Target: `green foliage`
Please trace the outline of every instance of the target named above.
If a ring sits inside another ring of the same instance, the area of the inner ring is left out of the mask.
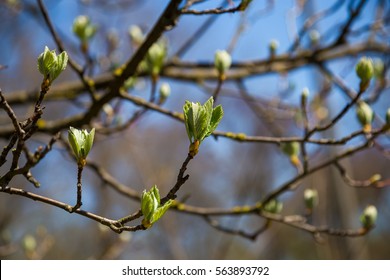
[[[154,223],[160,219],[170,207],[174,201],[172,200],[167,201],[164,205],[160,205],[161,201],[160,202],[160,197],[159,190],[155,184],[149,191],[144,190],[141,199],[141,210],[144,217],[142,224],[147,228],[151,227]]]
[[[44,52],[39,55],[37,60],[38,68],[39,72],[43,75],[45,80],[47,80],[50,85],[65,69],[67,65],[68,59],[68,54],[64,51],[57,56],[55,50],[50,51],[46,45],[44,51]]]

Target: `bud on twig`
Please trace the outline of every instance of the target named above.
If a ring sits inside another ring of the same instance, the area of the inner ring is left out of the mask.
[[[299,166],[300,165],[299,154],[300,150],[300,146],[299,142],[286,142],[281,144],[281,148],[284,154],[287,154],[285,155],[289,156],[290,160],[295,166]]]
[[[131,25],[128,30],[128,35],[129,33],[130,38],[134,44],[138,46],[141,45],[144,40],[144,35],[141,29],[138,25]]]
[[[305,102],[306,102],[310,92],[309,93],[309,89],[306,87],[304,87],[301,93],[302,100]]]
[[[356,110],[357,117],[359,121],[363,127],[363,131],[368,134],[371,130],[371,125],[374,118],[374,113],[370,106],[367,103],[363,102],[359,102]]]
[[[79,166],[84,166],[86,163],[86,158],[92,147],[94,139],[95,130],[94,128],[88,133],[86,129],[80,130],[76,129],[72,127],[71,126],[68,132],[68,140],[74,154],[77,160]]]
[[[279,47],[279,43],[276,39],[272,39],[269,44],[269,48],[271,56],[271,57],[275,56],[276,52]]]
[[[223,116],[223,110],[221,105],[216,106],[218,107],[213,108],[213,99],[211,96],[202,106],[199,102],[195,103],[186,101],[183,107],[184,119],[188,137],[190,141],[190,145],[189,152],[191,156],[195,156],[197,154],[199,146],[204,139],[210,135],[217,127]]]
[[[91,24],[89,16],[81,15],[77,17],[76,18],[73,23],[73,31],[83,44],[84,44],[91,40],[95,34],[97,29],[97,27]]]
[[[277,214],[281,213],[281,212],[283,208],[283,203],[278,201],[274,199],[270,201],[264,206],[263,210],[267,212],[274,213],[272,214]]]
[[[154,80],[157,80],[163,66],[164,61],[166,57],[167,51],[167,47],[165,42],[164,41],[160,41],[156,43],[155,43],[150,47],[146,56],[145,61],[146,68],[151,75]]]
[[[360,220],[363,227],[367,229],[372,228],[375,224],[377,219],[377,215],[378,215],[376,207],[372,205],[368,205],[364,210],[361,216],[360,215]]]
[[[318,191],[314,189],[306,189],[304,192],[304,200],[306,208],[312,210],[318,203]]]
[[[159,96],[159,104],[160,104],[164,103],[166,99],[170,96],[171,90],[171,89],[168,83],[162,83],[161,87],[160,85]]]
[[[162,217],[172,204],[173,200],[167,201],[164,205],[160,205],[161,201],[160,202],[160,197],[159,190],[155,184],[148,192],[144,189],[141,199],[141,210],[144,217],[142,222],[143,226],[147,228],[151,227],[154,223]]]
[[[223,50],[218,50],[215,52],[214,63],[215,69],[218,71],[219,77],[221,80],[225,80],[226,76],[225,75],[226,71],[230,68],[232,61],[230,54],[227,51]]]
[[[372,59],[367,57],[362,57],[357,64],[355,69],[357,75],[360,79],[361,80],[360,85],[360,89],[361,91],[365,91],[369,85],[370,81],[374,74],[374,68]]]
[[[320,37],[320,33],[316,30],[311,30],[309,34],[310,40],[312,45],[317,45],[319,41]]]
[[[44,76],[44,81],[46,81],[49,86],[62,72],[66,68],[68,60],[68,54],[64,51],[57,56],[55,50],[51,51],[49,49],[46,45],[44,51],[44,52],[39,55],[37,60],[38,64],[38,69],[40,73]]]

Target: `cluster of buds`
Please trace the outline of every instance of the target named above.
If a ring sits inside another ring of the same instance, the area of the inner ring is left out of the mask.
[[[214,66],[218,73],[219,79],[223,81],[224,80],[226,79],[226,71],[230,68],[232,61],[230,54],[227,51],[223,50],[218,50],[215,52],[214,61]]]
[[[94,139],[95,130],[94,128],[89,132],[88,133],[86,129],[81,130],[75,129],[77,128],[70,127],[69,131],[68,132],[68,140],[73,152],[75,156],[79,167],[83,167],[86,163],[86,159],[92,147]]]
[[[223,116],[223,110],[221,105],[216,106],[218,107],[213,108],[213,99],[211,96],[202,106],[199,102],[195,103],[186,101],[183,107],[184,118],[187,134],[190,141],[189,153],[193,158],[198,152],[199,146],[204,139],[210,135],[217,127],[221,120]]]
[[[38,64],[38,69],[40,73],[44,76],[43,85],[50,86],[53,81],[64,71],[67,65],[68,59],[68,54],[64,51],[57,56],[55,50],[50,51],[46,45],[44,51],[44,52],[39,55],[37,60]]]
[[[141,199],[141,210],[144,217],[142,223],[145,228],[149,228],[158,220],[162,217],[172,204],[174,200],[169,200],[163,205],[161,205],[159,190],[155,184],[149,191],[144,190]]]

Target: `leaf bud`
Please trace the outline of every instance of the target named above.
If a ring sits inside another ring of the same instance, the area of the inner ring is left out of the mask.
[[[356,113],[359,121],[363,127],[363,131],[368,134],[371,130],[371,125],[374,118],[374,113],[370,106],[367,103],[363,102],[359,102],[357,105]]]
[[[44,80],[47,80],[48,84],[50,85],[62,72],[66,68],[68,60],[68,54],[64,51],[57,56],[55,50],[50,51],[46,45],[44,51],[44,52],[39,55],[37,60],[38,68],[39,72],[44,76]]]
[[[214,63],[215,69],[217,70],[221,79],[225,79],[225,75],[226,71],[230,68],[232,61],[230,54],[227,51],[223,50],[218,50],[215,52]]]
[[[310,210],[314,208],[318,203],[318,191],[314,189],[306,189],[304,192],[304,200],[306,208],[310,209]]]
[[[279,41],[275,40],[277,39],[272,39],[269,44],[269,49],[272,57],[273,56],[275,55],[277,50],[279,47]]]
[[[368,205],[364,210],[361,216],[360,215],[360,220],[363,227],[367,229],[371,228],[375,225],[377,218],[378,213],[376,207],[372,205]]]
[[[360,79],[361,80],[360,85],[360,90],[362,91],[366,90],[368,86],[370,81],[374,74],[374,67],[372,59],[367,57],[362,57],[357,64],[355,69],[357,75]]]

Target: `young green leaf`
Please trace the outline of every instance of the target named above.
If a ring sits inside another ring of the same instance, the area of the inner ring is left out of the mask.
[[[158,202],[156,197],[153,195],[152,191],[146,192],[148,191],[144,190],[141,199],[141,209],[142,213],[144,216],[144,220],[150,223],[151,220],[154,213],[158,207],[159,206],[159,202]]]
[[[152,217],[150,221],[152,224],[158,221],[166,212],[171,206],[173,202],[173,200],[169,200],[163,205],[157,208],[154,212]]]
[[[208,136],[216,129],[224,114],[223,109],[221,105],[218,105],[218,106],[214,108],[212,114],[209,127],[209,131],[207,136]]]

